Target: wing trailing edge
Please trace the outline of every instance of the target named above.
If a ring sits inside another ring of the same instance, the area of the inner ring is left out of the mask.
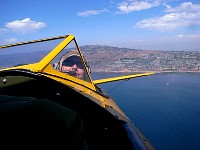
[[[134,78],[145,76],[153,75],[155,73],[151,72],[146,72],[148,73],[144,73],[138,74],[128,75],[116,77],[102,79],[94,80],[93,81],[94,84],[101,84],[111,82],[115,82],[116,81],[129,79]]]

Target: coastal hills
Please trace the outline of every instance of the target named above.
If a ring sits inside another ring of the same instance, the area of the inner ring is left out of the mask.
[[[102,71],[108,71],[129,72],[149,71],[162,72],[200,72],[200,51],[173,51],[151,50],[147,50],[135,49],[123,48],[101,45],[88,45],[80,47],[81,51],[83,51],[84,55],[87,60],[89,65],[93,71],[97,72]]]
[[[80,49],[83,53],[93,73],[94,72],[145,72],[149,71],[158,72],[200,72],[200,50],[196,51],[173,51],[151,50],[133,49],[116,47],[101,45],[87,45],[85,46],[81,46]],[[16,61],[20,64],[33,63],[38,61],[42,59],[49,51],[39,51],[37,52],[30,52],[22,53],[8,54],[4,55],[0,54],[0,68],[11,66],[16,63]]]

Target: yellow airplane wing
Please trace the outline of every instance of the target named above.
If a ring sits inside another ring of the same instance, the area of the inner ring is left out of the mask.
[[[111,82],[122,80],[124,80],[134,78],[145,76],[153,75],[155,73],[151,72],[147,72],[149,73],[144,73],[138,74],[128,75],[117,77],[107,78],[103,79],[93,80],[94,85],[95,84],[99,84]]]

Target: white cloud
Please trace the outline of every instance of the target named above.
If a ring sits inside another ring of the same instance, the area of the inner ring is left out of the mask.
[[[46,25],[45,23],[41,22],[33,21],[29,18],[26,18],[22,20],[17,20],[10,22],[5,25],[5,27],[15,32],[25,34],[23,33],[34,32],[40,29],[45,27]]]
[[[124,14],[129,13],[134,11],[138,11],[147,9],[158,6],[161,4],[157,1],[138,1],[132,0],[130,1],[124,1],[118,4],[118,11],[119,9],[118,13],[120,14]]]
[[[8,43],[16,43],[18,40],[15,38],[10,38],[5,40],[7,44]]]
[[[161,17],[157,17],[148,19],[145,19],[136,23],[136,27],[141,28],[151,29],[155,29],[163,31],[176,29],[177,28],[189,26],[200,25],[200,12],[199,5],[194,5],[191,2],[187,3],[183,3],[175,8],[173,8],[168,5],[166,11],[167,12],[172,12]]]
[[[108,12],[110,11],[107,9],[103,9],[101,10],[90,10],[82,12],[80,12],[79,11],[78,16],[84,17],[88,17],[93,15],[97,15]]]
[[[191,35],[177,35],[177,38],[194,38],[192,39],[196,38],[194,39],[200,39],[200,34],[193,34]]]
[[[199,11],[200,7],[200,4],[194,4],[191,2],[185,2],[181,4],[179,4],[181,5],[174,8],[169,5],[167,5],[167,10],[166,8],[165,12],[179,12],[183,11],[184,12],[189,12],[187,11],[191,12],[195,11]]]

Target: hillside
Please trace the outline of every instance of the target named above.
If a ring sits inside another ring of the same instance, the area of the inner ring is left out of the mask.
[[[86,58],[93,71],[148,71],[200,71],[200,51],[172,51],[150,50],[143,50],[123,48],[114,47],[98,45],[87,45],[79,48],[83,51]]]
[[[87,45],[85,46],[81,46],[80,48],[93,72],[105,71],[107,72],[111,71],[120,72],[127,72],[150,71],[154,71],[159,72],[168,71],[172,71],[179,72],[177,71],[190,72],[188,71],[196,72],[200,72],[200,51],[171,51],[151,50],[147,50],[133,49],[114,47],[102,45]],[[38,61],[48,52],[42,51],[40,52],[21,53],[2,55],[0,53],[0,68],[3,68],[7,66],[12,66],[11,64],[16,61],[20,64],[25,64],[25,62],[30,62],[30,63]]]

